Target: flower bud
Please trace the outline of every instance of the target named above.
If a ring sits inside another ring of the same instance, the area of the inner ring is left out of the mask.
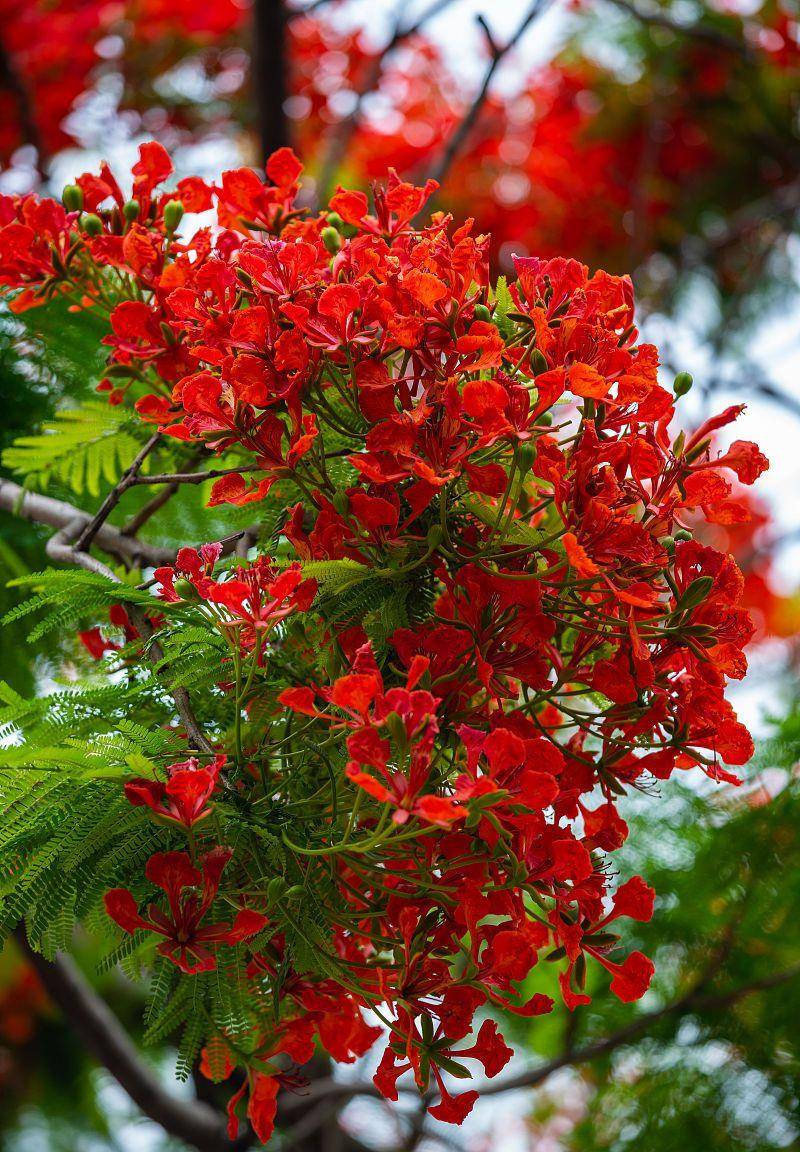
[[[402,718],[398,713],[393,711],[386,716],[384,723],[395,746],[400,750],[405,749],[408,742],[408,736],[405,723]]]
[[[692,540],[692,533],[685,529],[680,529],[674,533],[674,538],[676,542],[686,542]]]
[[[62,201],[68,212],[78,212],[82,211],[84,202],[84,197],[82,189],[77,184],[69,184],[64,187],[62,195]]]
[[[548,363],[543,353],[538,348],[534,348],[531,352],[531,365],[534,372],[537,375],[548,370]]]
[[[535,442],[528,441],[521,444],[517,447],[516,456],[517,465],[520,471],[523,475],[528,473],[533,465],[537,455]]]
[[[710,576],[699,576],[693,580],[685,590],[678,601],[676,611],[686,611],[695,608],[702,604],[713,587],[714,579]]]
[[[270,905],[276,904],[283,894],[286,887],[286,882],[282,876],[275,876],[270,881],[267,887],[267,899]]]
[[[443,533],[441,525],[436,523],[429,528],[427,533],[426,540],[428,548],[432,550],[438,547],[441,542],[443,537]]]
[[[126,221],[130,223],[136,221],[140,213],[140,205],[138,201],[134,200],[128,200],[123,207],[123,215]]]
[[[480,303],[474,306],[474,319],[477,321],[488,322],[492,322],[492,315],[489,309],[485,304]]]
[[[168,233],[173,233],[177,229],[183,217],[185,211],[183,204],[180,200],[175,199],[167,202],[164,207],[163,212],[163,218],[165,227]]]
[[[548,411],[541,414],[537,417],[536,424],[548,427],[552,426],[553,420],[552,413]]]
[[[349,498],[346,492],[338,491],[334,493],[331,501],[336,512],[341,516],[347,516],[349,512]]]
[[[335,227],[327,226],[321,230],[321,238],[326,249],[331,255],[336,255],[340,250],[342,243],[342,239],[340,233]]]
[[[327,219],[328,225],[338,231],[341,231],[344,225],[344,222],[341,216],[335,212],[329,212],[327,215]]]
[[[180,578],[174,581],[174,591],[183,601],[199,601],[200,597],[198,592],[194,585],[189,581],[183,578]]]
[[[670,555],[674,552],[675,546],[675,538],[671,535],[665,535],[659,538],[658,542],[665,551]]]
[[[101,235],[103,230],[103,225],[100,217],[93,213],[90,213],[83,216],[82,221],[82,225],[85,232],[88,236],[95,237]]]
[[[673,390],[676,396],[680,397],[688,393],[692,387],[693,383],[693,376],[687,372],[681,372],[676,375],[673,384]]]

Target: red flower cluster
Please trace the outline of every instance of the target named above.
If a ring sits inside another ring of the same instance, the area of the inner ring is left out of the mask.
[[[432,1114],[460,1123],[477,1093],[451,1094],[446,1076],[464,1077],[472,1060],[494,1077],[511,1056],[493,1021],[475,1018],[494,1006],[529,1017],[551,1010],[552,1000],[527,985],[538,962],[558,962],[565,1004],[584,1004],[587,963],[607,970],[612,993],[627,1003],[645,994],[654,966],[641,952],[622,953],[611,922],[651,917],[654,894],[638,877],[613,890],[604,861],[628,836],[617,802],[626,791],[694,766],[727,781],[752,752],[750,737],[725,698],[726,681],[743,676],[751,626],[740,604],[744,582],[734,560],[694,541],[687,526],[701,513],[719,524],[737,523],[743,510],[731,483],[751,484],[768,464],[754,445],[739,441],[718,455],[711,439],[741,411],[733,407],[688,436],[671,432],[675,397],[659,383],[657,350],[637,342],[631,282],[564,259],[519,258],[515,283],[489,288],[488,238],[440,213],[415,225],[434,187],[415,188],[392,174],[373,199],[341,188],[317,217],[296,207],[300,163],[286,150],[271,158],[266,185],[250,169],[225,173],[217,186],[184,179],[173,196],[158,191],[171,166],[158,145],[144,145],[128,202],[109,173],[80,178],[65,207],[28,196],[0,201],[0,267],[4,284],[27,306],[56,291],[107,314],[114,384],[148,422],[221,457],[212,503],[286,506],[276,552],[218,574],[219,548],[185,549],[156,576],[165,626],[211,625],[225,636],[230,654],[210,707],[218,758],[171,765],[164,781],[129,780],[126,794],[190,848],[153,854],[145,875],[167,898],[144,913],[128,888],[108,893],[108,913],[126,931],[160,934],[159,951],[187,974],[214,968],[219,947],[248,948],[247,991],[258,1019],[246,1051],[222,1029],[206,1051],[207,1070],[222,1079],[233,1059],[247,1066],[246,1085],[232,1102],[231,1131],[248,1084],[250,1118],[263,1140],[270,1135],[278,1087],[296,1082],[285,1060],[307,1061],[315,1036],[336,1059],[353,1060],[376,1038],[361,1013],[370,1009],[390,1033],[374,1082],[391,1099],[407,1070],[426,1091],[432,1078],[441,1097]],[[175,197],[188,209],[216,207],[219,225],[179,239]],[[311,909],[322,972],[296,960],[304,929],[296,901]],[[286,863],[272,875],[259,853],[258,836],[278,829]],[[230,749],[219,698],[234,704]],[[361,586],[370,596],[348,610],[346,593]]]

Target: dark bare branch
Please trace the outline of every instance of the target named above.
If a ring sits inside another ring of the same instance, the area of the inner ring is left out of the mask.
[[[678,35],[702,41],[720,49],[737,54],[751,61],[755,58],[755,54],[748,43],[721,30],[700,22],[688,23],[677,20],[662,8],[642,9],[631,0],[608,0],[617,8],[627,13],[646,26],[658,27]]]
[[[15,101],[20,132],[23,141],[36,149],[39,174],[44,178],[44,173],[41,166],[46,159],[32,101],[28,88],[14,66],[11,56],[5,46],[0,41],[0,88],[5,88],[11,95]]]
[[[491,34],[487,35],[490,57],[481,85],[465,115],[451,135],[431,175],[441,185],[445,181],[454,161],[466,142],[475,125],[486,102],[495,75],[502,62],[518,44],[530,26],[549,6],[551,0],[534,0],[515,31],[504,45],[498,46]],[[484,21],[479,21],[485,33],[489,31]]]
[[[420,32],[425,25],[452,4],[455,0],[434,0],[418,18],[407,24],[405,18],[405,3],[400,3],[391,36],[379,54],[370,62],[354,94],[354,104],[349,114],[341,119],[331,130],[320,167],[317,198],[320,203],[325,204],[330,195],[335,174],[361,122],[366,97],[376,90],[380,82],[387,58],[406,41]]]
[[[251,64],[251,76],[262,163],[277,149],[290,145],[289,127],[284,105],[287,97],[287,56],[286,33],[287,14],[283,0],[255,0],[253,7],[253,34]]]
[[[60,953],[52,963],[32,949],[21,926],[16,933],[16,939],[46,990],[92,1055],[115,1079],[143,1113],[171,1135],[201,1152],[231,1152],[236,1147],[227,1138],[222,1117],[201,1101],[183,1102],[167,1092],[149,1069],[142,1063],[131,1039],[107,1004],[96,994],[70,958]]]
[[[143,447],[112,489],[95,515],[83,529],[75,543],[75,548],[79,551],[85,551],[89,546],[125,492],[135,481],[144,462],[161,440],[161,430],[154,433]]]

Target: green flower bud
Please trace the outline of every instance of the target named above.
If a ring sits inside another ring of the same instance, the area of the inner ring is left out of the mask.
[[[178,578],[174,583],[175,594],[179,596],[181,600],[188,601],[199,601],[200,597],[198,592],[194,585],[189,581],[183,578]]]
[[[693,538],[691,532],[685,529],[680,529],[674,533],[674,538],[676,542],[685,542],[689,541]]]
[[[531,353],[531,363],[534,373],[538,375],[548,370],[548,363],[543,353],[538,348],[534,348]]]
[[[712,576],[701,576],[693,580],[685,590],[679,600],[677,606],[677,611],[686,611],[697,607],[704,602],[713,586],[714,581]]]
[[[347,516],[349,512],[349,498],[346,492],[338,491],[332,496],[332,503],[337,513],[341,516]]]
[[[282,876],[275,876],[270,881],[267,887],[267,897],[269,904],[273,905],[277,903],[284,893],[286,886],[286,882]]]
[[[549,428],[553,422],[553,418],[552,413],[548,411],[543,413],[537,417],[536,423]]]
[[[339,231],[344,227],[344,222],[341,216],[335,212],[329,212],[327,215],[327,221],[329,226]]]
[[[84,197],[82,189],[77,184],[69,184],[64,187],[62,195],[62,201],[68,212],[78,212],[82,211],[84,202]]]
[[[516,453],[517,464],[520,471],[523,475],[529,472],[536,458],[537,452],[535,443],[530,440],[518,446]]]
[[[477,321],[488,322],[492,322],[492,315],[489,309],[485,304],[479,303],[474,307],[474,319]]]
[[[180,200],[175,199],[167,202],[163,210],[163,216],[165,227],[168,233],[172,233],[177,229],[183,217],[185,211],[183,204]]]
[[[128,200],[123,207],[123,215],[129,223],[136,221],[140,213],[140,205],[138,201],[134,200]]]
[[[326,249],[331,255],[336,255],[342,247],[342,239],[340,233],[335,227],[327,226],[321,230],[321,238]]]
[[[676,375],[673,384],[673,390],[676,396],[680,397],[686,394],[691,390],[693,383],[693,376],[687,372],[681,372]]]
[[[675,547],[675,538],[671,535],[666,535],[659,538],[659,543],[666,552],[671,555],[674,551]]]
[[[101,235],[103,230],[103,226],[101,218],[92,212],[83,216],[82,221],[82,225],[85,232],[88,236],[95,237]]]
[[[431,549],[435,549],[441,542],[443,536],[442,527],[438,524],[432,524],[428,531],[426,539],[428,548]]]

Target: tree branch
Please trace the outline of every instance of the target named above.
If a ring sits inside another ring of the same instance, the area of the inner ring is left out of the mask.
[[[658,27],[676,34],[705,42],[716,47],[736,54],[751,61],[755,60],[755,54],[745,41],[700,22],[684,23],[675,19],[662,8],[643,12],[632,0],[608,0],[617,8],[625,12],[646,26]]]
[[[88,524],[84,527],[75,543],[75,548],[80,551],[85,551],[120,500],[125,491],[134,483],[145,460],[160,442],[162,433],[159,429],[154,433],[143,447],[112,489],[95,515]]]
[[[29,492],[10,480],[0,479],[0,508],[29,521],[60,530],[78,524],[80,530],[93,519],[90,514],[68,503],[37,493]],[[171,563],[174,559],[174,550],[142,542],[107,524],[103,524],[95,534],[94,543],[105,552],[131,566],[159,566]]]
[[[13,481],[0,478],[0,509],[18,516],[30,522],[62,530],[69,529],[71,534],[65,538],[52,538],[47,549],[59,550],[92,520],[91,515],[73,505],[38,493],[28,492]],[[104,522],[94,535],[93,543],[105,553],[132,567],[157,567],[173,564],[175,560],[175,549],[146,543],[135,538],[131,533],[131,524],[122,531]],[[237,545],[243,538],[256,536],[256,527],[252,526],[227,536],[218,542],[222,545],[222,555],[228,555],[235,551]],[[75,560],[73,547],[68,550],[58,562],[87,564]],[[51,559],[58,559],[53,551],[48,550]],[[87,553],[81,553],[90,560]]]
[[[505,57],[516,47],[531,24],[548,6],[551,0],[534,0],[516,30],[504,45],[498,46],[490,34],[486,36],[490,51],[490,60],[481,85],[471,105],[450,138],[431,176],[441,185],[445,180],[456,157],[464,145],[476,123],[487,99],[493,78]],[[486,33],[488,30],[485,22],[478,20]]]
[[[253,7],[253,34],[251,60],[251,82],[253,90],[262,163],[274,152],[290,143],[289,128],[284,106],[287,95],[287,55],[286,32],[287,14],[282,0],[255,0]]]
[[[800,977],[800,963],[789,968],[722,993],[700,995],[700,990],[706,983],[706,975],[685,995],[655,1011],[642,1014],[623,1027],[597,1040],[564,1053],[550,1061],[498,1081],[482,1081],[473,1085],[481,1097],[538,1086],[562,1068],[583,1064],[609,1053],[621,1046],[647,1033],[654,1025],[671,1016],[687,1014],[696,1011],[713,1011],[726,1008],[754,992],[771,990]],[[381,1095],[371,1082],[350,1083],[328,1080],[314,1083],[306,1100],[313,1100]]]
[[[45,157],[43,146],[30,94],[22,78],[17,71],[7,49],[0,42],[0,86],[10,92],[16,104],[19,122],[20,133],[24,142],[34,147],[37,153],[37,168],[40,176],[44,179],[44,172],[42,167]]]
[[[167,1092],[149,1069],[141,1062],[134,1044],[110,1008],[94,991],[69,957],[60,953],[52,963],[32,949],[22,926],[15,933],[16,940],[50,996],[93,1056],[114,1078],[145,1115],[160,1126],[171,1136],[183,1141],[200,1152],[230,1152],[238,1146],[227,1139],[222,1117],[202,1101],[182,1101]]]
[[[317,199],[320,204],[325,204],[330,195],[335,174],[360,124],[365,98],[377,88],[381,78],[386,60],[401,44],[422,30],[425,24],[446,9],[455,0],[434,0],[421,15],[409,25],[405,23],[405,3],[400,4],[392,33],[386,44],[370,63],[355,91],[355,102],[349,114],[341,119],[331,131],[319,170]]]

